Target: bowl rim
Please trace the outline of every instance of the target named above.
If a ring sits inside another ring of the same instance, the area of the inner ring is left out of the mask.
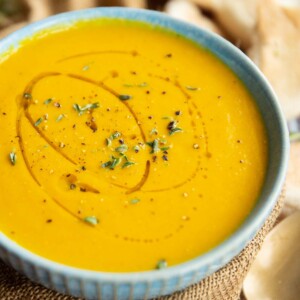
[[[275,94],[272,88],[265,77],[258,68],[244,53],[229,42],[215,33],[208,32],[194,25],[178,20],[159,12],[152,11],[141,9],[118,7],[100,7],[58,14],[26,26],[19,30],[0,40],[0,55],[9,52],[12,48],[17,49],[20,42],[37,33],[59,26],[63,26],[67,24],[71,26],[79,21],[87,21],[104,18],[113,19],[125,19],[142,22],[169,30],[184,35],[178,32],[178,28],[186,30],[195,34],[200,34],[220,45],[252,72],[253,76],[258,79],[266,92],[272,105],[277,118],[278,125],[280,130],[281,143],[280,154],[281,160],[277,174],[274,179],[272,190],[267,194],[267,198],[264,202],[260,210],[255,212],[253,208],[249,215],[243,222],[238,229],[233,232],[229,237],[212,249],[201,255],[182,263],[160,270],[154,270],[135,272],[107,272],[82,269],[59,263],[43,257],[28,250],[0,232],[0,244],[5,250],[38,267],[50,270],[55,273],[62,273],[73,278],[74,276],[86,279],[118,283],[130,283],[135,282],[150,281],[169,278],[175,275],[183,275],[189,272],[196,271],[221,259],[226,255],[232,259],[235,255],[230,255],[233,249],[239,248],[240,243],[245,240],[245,237],[253,237],[267,218],[274,206],[283,186],[288,163],[289,143],[287,126]],[[188,35],[187,39],[199,44],[194,36]],[[246,238],[247,242],[251,239]]]

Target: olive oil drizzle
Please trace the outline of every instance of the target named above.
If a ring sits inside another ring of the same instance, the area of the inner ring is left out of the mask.
[[[120,54],[134,56],[134,57],[137,56],[141,55],[138,52],[134,51],[130,51],[112,50],[106,50],[102,51],[96,51],[81,53],[66,57],[61,59],[55,62],[59,64],[60,63],[74,59],[90,56],[108,54]]]
[[[38,185],[42,186],[31,169],[25,149],[21,129],[21,118],[26,117],[34,129],[53,149],[73,164],[78,165],[70,158],[57,146],[45,136],[38,126],[34,126],[34,121],[30,115],[28,109],[31,104],[32,99],[23,96],[22,103],[17,123],[17,132],[18,132],[20,148],[26,165],[29,172]],[[121,95],[103,82],[106,80],[98,81],[76,74],[56,72],[48,72],[35,77],[25,88],[24,95],[27,94],[31,95],[32,92],[36,83],[46,77],[51,76],[65,76],[87,82],[96,85],[110,93],[119,99]],[[189,114],[191,117],[191,122],[195,132],[195,125],[193,122],[193,112],[195,111],[197,115],[201,120],[201,125],[203,129],[205,141],[207,157],[209,157],[207,132],[206,131],[205,125],[198,107],[192,99],[190,95],[182,86],[177,79],[175,80],[171,80],[167,77],[157,76],[158,75],[148,74],[149,75],[168,82],[175,86],[184,96],[187,100],[187,104],[190,108],[192,104],[193,109],[189,108]],[[144,173],[139,183],[135,186],[131,188],[113,183],[112,184],[120,188],[127,189],[125,194],[129,194],[141,190],[148,178],[152,164],[147,159]],[[84,53],[75,55],[61,59],[56,63],[59,63],[73,59],[87,56],[105,54],[122,54],[143,57],[136,52],[112,51],[95,51],[97,52]],[[121,238],[126,241],[135,242],[158,242],[163,239],[167,239],[172,237],[176,233],[183,229],[185,225],[181,224],[173,233],[169,233],[159,238],[142,239],[129,237],[126,236],[112,235],[116,238]],[[180,187],[193,179],[201,169],[201,158],[199,154],[195,170],[189,178],[183,182],[168,188],[152,190],[143,190],[143,192],[161,192]],[[130,105],[130,101],[121,101],[130,112],[139,128],[144,143],[146,143],[146,137],[141,125],[134,111]],[[80,221],[84,221],[81,217],[64,206],[55,198],[51,197],[54,201],[57,204],[64,210]],[[89,191],[96,193],[100,192],[93,187],[89,187]],[[101,229],[101,226],[95,226],[95,229]],[[111,235],[112,233],[107,232],[105,233]]]
[[[70,162],[75,165],[77,165],[77,163],[69,157],[62,151],[60,147],[56,145],[50,140],[47,137],[38,126],[35,126],[35,123],[30,114],[28,110],[32,103],[32,99],[28,99],[25,95],[31,95],[36,84],[41,80],[47,77],[56,76],[63,76],[63,73],[53,72],[47,72],[49,73],[44,73],[37,76],[29,83],[25,89],[22,100],[21,105],[21,111],[28,120],[37,133],[57,152]],[[103,82],[99,82],[79,75],[71,74],[66,74],[65,76],[76,79],[84,81],[98,86],[104,89],[112,94],[116,97],[120,96],[118,93],[107,86]],[[128,189],[128,193],[132,193],[142,188],[147,180],[149,173],[149,162],[146,161],[145,170],[140,182],[134,187],[130,188],[112,183],[112,184],[124,189]],[[26,156],[25,152],[25,148],[23,144],[23,140],[21,131],[20,122],[17,122],[17,133],[20,137],[19,141],[22,152],[23,157]],[[36,177],[33,173],[28,162],[28,158],[24,158],[27,168],[32,176],[36,182],[40,184]],[[121,101],[126,107],[134,117],[135,121],[138,123],[137,117],[130,106],[125,102]],[[146,141],[144,132],[140,124],[138,124],[143,141],[144,142]],[[18,119],[22,118],[22,114],[20,114]]]

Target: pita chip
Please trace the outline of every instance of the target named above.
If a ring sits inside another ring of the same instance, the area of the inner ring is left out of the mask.
[[[210,19],[201,14],[201,10],[194,4],[188,1],[184,0],[171,0],[166,4],[165,8],[165,12],[172,16],[173,17],[192,23],[200,27],[219,34],[222,35],[223,33],[219,27]]]
[[[260,0],[258,8],[258,18],[256,42],[249,51],[248,54],[256,63],[268,79],[276,92],[286,117],[287,118],[293,118],[300,115],[300,65],[297,63],[300,56],[300,26],[299,22],[293,21],[285,12],[284,8],[280,7],[274,0]],[[298,19],[300,19],[300,15],[298,10]]]
[[[247,300],[272,300],[270,299],[294,300],[299,299],[300,291],[300,243],[298,242],[300,239],[300,212],[296,212],[284,220],[272,230],[266,239],[244,282],[243,290]]]

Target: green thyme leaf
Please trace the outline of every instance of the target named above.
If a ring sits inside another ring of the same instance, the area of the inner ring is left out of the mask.
[[[122,167],[123,168],[127,168],[133,165],[135,165],[135,162],[128,161],[124,163]]]
[[[132,96],[128,95],[119,95],[119,99],[122,101],[126,101],[132,99]]]
[[[156,138],[153,142],[152,150],[151,153],[155,153],[159,152],[159,140],[157,139]]]
[[[186,86],[186,89],[191,91],[195,91],[200,90],[200,88],[191,86]]]
[[[165,146],[167,147],[161,147],[160,150],[162,151],[166,151],[170,149],[170,146]]]
[[[120,153],[124,153],[124,152],[128,151],[128,146],[125,144],[121,145],[119,147],[115,148],[115,151]]]
[[[170,136],[176,134],[174,133],[179,133],[184,131],[180,128],[177,127],[172,129],[169,131],[169,134]]]
[[[160,151],[159,145],[159,141],[160,140],[156,139],[151,142],[146,142],[146,144],[152,148],[151,152],[150,152],[151,154],[156,153]]]
[[[170,124],[167,125],[167,129],[170,130],[171,130],[177,127],[178,121],[174,120],[168,123]]]
[[[121,137],[121,133],[116,131],[117,132],[115,132],[111,135],[111,139],[116,139],[120,137]]]
[[[160,260],[157,262],[156,269],[160,270],[166,268],[168,265],[166,260],[165,259],[161,259],[163,260]]]
[[[17,156],[15,152],[11,152],[9,155],[10,161],[13,166],[16,165],[17,160]]]
[[[120,156],[126,160],[127,161],[128,161],[128,157],[123,153],[120,153]]]
[[[34,126],[37,127],[43,122],[43,118],[42,117],[40,118],[35,122]]]
[[[151,135],[156,134],[157,136],[158,132],[157,128],[154,127],[150,132]]]
[[[102,164],[101,165],[102,168],[106,168],[110,166],[111,166],[112,162],[110,161],[108,161]]]
[[[80,114],[81,113],[81,109],[79,105],[75,103],[74,105],[73,103],[73,108],[74,108],[76,112]]]
[[[94,109],[99,108],[99,102],[94,103],[88,104],[81,108],[82,111],[85,111]]]
[[[44,101],[45,106],[46,105],[49,105],[53,100],[53,98],[50,98]]]
[[[137,145],[133,147],[133,149],[137,154],[140,150],[140,147]]]
[[[117,131],[116,131],[107,138],[106,139],[106,145],[109,146],[112,144],[112,141],[120,137],[121,137],[121,133]]]
[[[110,169],[114,169],[120,162],[122,160],[119,158],[112,157],[111,166],[110,164]]]
[[[86,112],[94,109],[99,108],[99,103],[97,102],[95,103],[88,104],[82,107],[76,103],[74,104],[73,105],[74,110],[80,115],[82,115]]]
[[[130,200],[130,204],[136,204],[140,202],[141,200],[137,198],[132,199]]]
[[[84,67],[83,65],[82,71],[88,71],[90,69],[90,65],[85,65]]]
[[[86,217],[82,220],[85,220],[83,221],[90,224],[94,226],[98,224],[99,224],[99,219],[98,221],[97,217],[93,216],[88,216]]]
[[[60,114],[56,120],[56,122],[59,122],[65,117],[64,114]]]

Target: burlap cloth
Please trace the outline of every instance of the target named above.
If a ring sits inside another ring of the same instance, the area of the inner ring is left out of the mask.
[[[264,225],[254,238],[240,254],[224,267],[215,273],[196,284],[182,291],[166,297],[162,297],[155,300],[238,300],[240,296],[243,281],[267,234],[272,228],[279,215],[282,207],[284,196],[284,191],[279,198],[276,205]],[[28,279],[0,261],[0,300],[71,300],[80,299],[57,293],[29,280]]]

